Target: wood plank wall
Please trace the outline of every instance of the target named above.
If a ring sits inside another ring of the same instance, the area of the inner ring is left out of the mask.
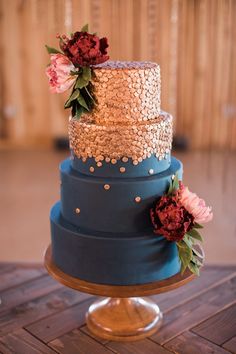
[[[43,44],[57,45],[56,33],[68,33],[77,29],[88,22],[92,30],[109,38],[111,59],[128,60],[151,60],[160,63],[162,71],[162,108],[174,114],[176,134],[188,136],[193,148],[219,148],[236,149],[236,0],[0,0],[0,31],[1,35],[0,50],[0,148],[6,142],[29,146],[48,142],[54,137],[66,134],[68,111],[62,110],[66,95],[53,95],[49,93],[44,71],[48,58]]]

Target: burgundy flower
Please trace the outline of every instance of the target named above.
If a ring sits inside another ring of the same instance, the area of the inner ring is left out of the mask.
[[[99,64],[105,62],[110,58],[107,54],[108,43],[105,37],[100,39],[94,34],[90,34],[87,32],[75,32],[71,39],[63,39],[60,44],[61,48],[65,54],[71,61],[75,66],[87,66]]]
[[[193,228],[194,217],[183,207],[179,200],[178,194],[173,196],[164,196],[159,198],[155,207],[150,212],[151,220],[154,226],[154,233],[165,236],[167,240],[172,241],[180,241],[189,230]]]

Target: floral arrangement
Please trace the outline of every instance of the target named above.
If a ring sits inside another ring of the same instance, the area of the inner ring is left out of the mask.
[[[203,258],[196,246],[203,241],[198,229],[204,228],[201,224],[212,220],[213,214],[210,207],[206,206],[205,201],[201,199],[194,193],[190,192],[188,188],[184,186],[182,182],[178,180],[178,176],[174,175],[168,191],[168,192],[157,200],[155,207],[151,209],[150,214],[152,223],[154,227],[154,234],[162,235],[169,241],[176,242],[181,263],[181,275],[188,267],[192,273],[199,275],[199,271],[202,265]]]
[[[96,99],[93,92],[92,77],[94,74],[91,66],[102,63],[108,60],[109,56],[107,54],[108,43],[105,37],[100,39],[95,33],[93,34],[88,33],[88,25],[86,25],[78,32],[72,33],[69,39],[64,35],[58,35],[60,51],[46,45],[46,49],[50,55],[51,62],[46,71],[49,81],[50,88],[52,93],[61,93],[73,87],[70,95],[63,108],[72,108],[72,117],[79,118],[84,113],[90,112],[94,107],[96,103]]]

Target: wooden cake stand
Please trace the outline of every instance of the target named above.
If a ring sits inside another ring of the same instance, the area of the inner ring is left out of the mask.
[[[195,276],[190,271],[186,271],[182,277],[180,273],[165,280],[141,285],[122,286],[98,284],[85,281],[79,279],[68,275],[61,271],[52,261],[51,246],[49,246],[46,251],[44,259],[45,266],[49,274],[58,281],[64,285],[73,289],[83,292],[107,298],[95,301],[89,308],[86,314],[86,322],[89,329],[96,336],[110,340],[117,341],[134,341],[142,339],[153,334],[157,331],[161,324],[163,316],[155,302],[147,298],[139,297],[157,294],[173,290],[193,280]]]

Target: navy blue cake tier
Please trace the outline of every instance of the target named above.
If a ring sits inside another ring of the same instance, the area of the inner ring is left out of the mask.
[[[167,191],[171,181],[172,176],[178,173],[180,180],[182,176],[182,164],[172,156],[170,167],[166,170],[160,173],[145,177],[118,178],[112,177],[107,178],[84,175],[71,168],[71,164],[69,159],[65,160],[60,166],[61,178],[61,210],[63,218],[75,226],[88,230],[112,233],[129,233],[142,232],[150,228],[150,222],[149,211],[156,199]],[[134,170],[137,167],[133,166]]]
[[[144,177],[134,177],[120,177],[119,173],[113,172],[115,177],[108,178],[92,176],[80,173],[72,167],[70,159],[65,160],[60,166],[61,174],[61,203],[56,203],[51,212],[52,253],[55,264],[66,273],[86,281],[103,284],[120,285],[130,285],[147,283],[164,279],[174,275],[180,271],[180,266],[176,244],[168,241],[164,237],[155,235],[152,230],[150,220],[149,211],[158,196],[163,195],[168,188],[173,175],[177,173],[182,178],[182,163],[172,156],[170,165],[165,159],[168,168],[162,172]],[[104,189],[105,185],[109,185],[109,189]],[[131,164],[130,169],[136,169]]]
[[[154,235],[152,231],[141,233],[131,234],[108,234],[96,232],[88,232],[80,228],[74,226],[63,218],[60,211],[60,203],[58,203],[51,209],[51,216],[52,256],[55,263],[62,271],[74,277],[90,282],[102,284],[119,285],[131,285],[148,283],[164,279],[172,276],[180,271],[180,266],[176,244],[168,241],[163,237]]]

